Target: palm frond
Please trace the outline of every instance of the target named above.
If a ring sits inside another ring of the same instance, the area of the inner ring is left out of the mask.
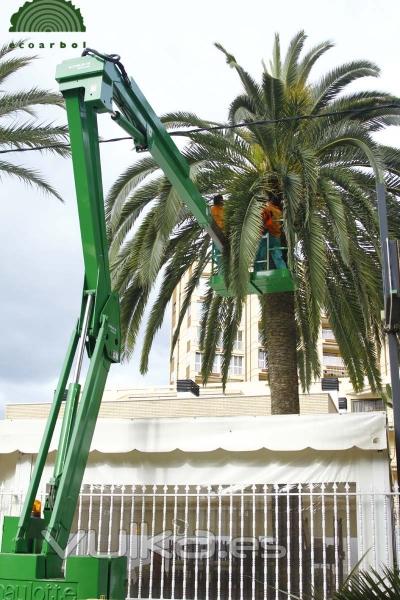
[[[233,352],[234,343],[241,320],[242,316],[243,304],[240,298],[229,298],[225,300],[225,313],[223,316],[223,352],[221,369],[222,385],[224,392],[228,380]]]
[[[249,97],[251,98],[255,105],[259,114],[262,110],[263,106],[262,97],[262,93],[260,87],[250,74],[238,64],[234,56],[226,51],[224,47],[220,43],[215,43],[215,45],[226,57],[227,62],[230,67],[234,68],[237,72],[245,90]]]
[[[334,596],[334,600],[398,600],[400,593],[400,572],[396,569],[391,569],[387,567],[383,567],[380,571],[374,570],[357,572],[352,575],[340,591],[336,592]]]
[[[189,267],[196,261],[196,267],[186,287],[186,292],[182,307],[183,315],[186,314],[187,308],[194,290],[200,279],[209,258],[207,253],[209,241],[205,239],[199,250],[190,254],[187,252],[176,252],[172,257],[170,262],[166,267],[159,293],[148,319],[141,354],[140,372],[143,374],[147,372],[150,352],[156,332],[161,327],[164,320],[166,308],[171,299],[173,292]],[[179,318],[174,333],[179,332],[181,321]]]
[[[214,121],[210,121],[202,119],[193,113],[181,111],[177,111],[164,114],[161,118],[162,123],[165,125],[168,130],[173,130],[178,129],[182,127],[188,127],[199,128],[222,125],[219,123]]]
[[[241,202],[234,203],[227,205],[226,212],[232,229],[230,239],[231,239],[230,248],[231,259],[230,263],[231,281],[232,286],[235,292],[238,296],[243,298],[247,292],[247,288],[249,276],[249,268],[253,264],[260,240],[261,236],[261,205],[257,196],[253,195],[247,198],[241,198]],[[240,223],[240,227],[236,226]]]
[[[35,108],[42,106],[63,106],[63,98],[58,94],[35,87],[27,90],[9,91],[2,90],[0,97],[0,115],[3,119],[0,124],[0,145],[6,150],[34,148],[43,152],[55,153],[61,156],[68,156],[70,152],[67,142],[68,138],[68,127],[56,125],[52,123],[41,123],[37,121],[35,114]],[[61,200],[60,194],[42,177],[38,171],[7,161],[1,161],[0,168],[3,174],[14,176],[29,185],[35,185],[45,192],[56,197]],[[0,84],[5,83],[8,78],[30,64],[37,57],[10,56],[24,39],[5,44],[0,49]],[[22,115],[31,117],[29,121],[19,122],[18,117]]]
[[[0,145],[8,147],[23,148],[28,147],[32,148],[39,147],[45,147],[46,152],[54,153],[63,156],[69,155],[70,151],[66,144],[68,137],[68,130],[66,126],[55,126],[51,124],[37,124],[32,122],[19,125],[14,123],[12,124],[0,126]]]
[[[298,62],[306,37],[304,31],[299,31],[290,42],[288,50],[283,64],[282,77],[287,87],[295,85],[298,79]]]
[[[318,112],[326,106],[349,84],[363,77],[378,77],[380,70],[373,62],[363,60],[349,62],[334,69],[322,78],[320,82],[313,91],[314,103],[313,113]]]
[[[284,107],[284,84],[280,79],[273,77],[266,72],[264,72],[262,76],[262,87],[264,96],[265,108],[265,116],[272,120],[276,120],[282,116]]]
[[[135,280],[132,281],[125,291],[121,298],[120,304],[121,312],[121,331],[123,343],[123,350],[122,355],[125,360],[129,359],[135,347],[139,330],[141,325],[145,310],[151,290],[151,288],[145,288]]]
[[[312,69],[315,64],[319,59],[324,54],[330,49],[334,47],[334,43],[330,41],[326,41],[321,43],[309,50],[302,60],[298,67],[298,84],[302,86],[306,85],[309,76]]]
[[[280,38],[279,33],[275,33],[274,40],[272,59],[270,62],[270,67],[271,73],[274,78],[281,79],[282,66],[281,59]]]
[[[127,198],[136,187],[147,177],[157,170],[157,165],[152,157],[143,157],[125,170],[117,179],[112,186],[107,195],[105,206],[106,216],[108,222],[115,212],[117,216],[114,220],[117,220],[124,203]],[[113,230],[115,225],[110,228]]]
[[[47,105],[64,106],[64,101],[61,95],[49,92],[48,90],[41,90],[37,88],[32,88],[31,90],[11,93],[4,93],[0,98],[0,116],[9,116],[20,111],[33,115],[34,113],[32,106],[43,105]]]
[[[36,57],[18,57],[12,58],[5,60],[1,60],[1,50],[0,53],[0,84],[4,84],[7,78],[13,75],[23,68],[31,63]]]
[[[202,346],[203,353],[201,373],[203,384],[207,384],[209,376],[212,372],[218,342],[221,338],[222,327],[221,312],[221,307],[223,308],[225,301],[221,296],[214,294],[209,306],[206,321],[205,333]]]
[[[0,179],[3,174],[14,177],[18,179],[29,186],[36,186],[46,194],[54,196],[63,203],[61,195],[56,191],[54,187],[43,178],[38,171],[29,168],[3,161],[0,161]]]

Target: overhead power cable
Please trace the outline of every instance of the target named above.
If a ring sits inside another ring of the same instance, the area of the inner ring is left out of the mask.
[[[367,112],[373,110],[395,108],[400,109],[400,104],[396,103],[391,103],[378,106],[359,108],[361,109],[348,109],[340,111],[334,111],[325,113],[302,115],[296,115],[288,117],[283,117],[276,119],[265,119],[250,121],[245,121],[238,124],[228,125],[220,125],[207,127],[195,128],[189,130],[173,132],[169,132],[171,136],[183,136],[194,133],[198,133],[208,131],[226,130],[257,125],[269,125],[293,121],[310,120],[350,114],[357,114]]]
[[[356,115],[375,110],[390,109],[400,109],[400,103],[389,103],[375,106],[342,110],[317,114],[297,115],[275,119],[263,119],[251,121],[244,121],[240,123],[228,125],[229,124],[194,128],[183,130],[168,132],[170,136],[179,137],[185,137],[197,133],[209,132],[235,129],[260,125],[268,125],[307,120],[314,120],[318,119],[344,115]],[[0,150],[0,154],[37,151],[67,148],[71,148],[69,143],[57,144],[52,145],[22,148],[16,148],[4,150]],[[132,140],[132,136],[123,136],[109,139],[99,140],[101,144]]]
[[[18,152],[26,152],[46,150],[67,148],[65,149],[72,147],[67,143],[63,143],[57,144],[52,145],[22,148],[9,149],[5,150],[0,150],[0,154],[4,154]],[[132,137],[128,136],[123,136],[125,137],[120,137],[107,139],[103,140],[99,140],[99,143],[109,143],[123,141],[128,140],[132,140]]]

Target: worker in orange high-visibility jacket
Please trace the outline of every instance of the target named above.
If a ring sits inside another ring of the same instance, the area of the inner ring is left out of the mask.
[[[270,194],[269,199],[264,206],[261,214],[263,227],[262,231],[263,235],[259,247],[256,259],[255,268],[257,271],[264,270],[268,270],[274,267],[278,269],[287,268],[286,264],[283,258],[281,238],[282,234],[282,212],[278,198],[274,194]],[[270,256],[273,262],[273,266],[267,259],[267,250],[268,246]]]
[[[211,215],[214,221],[219,228],[223,231],[224,229],[224,200],[222,195],[220,194],[213,197],[213,204],[210,209]],[[214,254],[218,272],[221,272],[222,261],[221,252],[214,247]]]
[[[220,194],[213,197],[213,204],[211,207],[210,211],[213,218],[218,227],[223,231],[224,227],[224,200],[222,195]]]

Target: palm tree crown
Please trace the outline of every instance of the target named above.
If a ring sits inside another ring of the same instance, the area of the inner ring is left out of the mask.
[[[39,122],[36,117],[34,107],[39,106],[63,106],[63,100],[60,95],[34,87],[28,90],[10,92],[4,91],[4,83],[13,75],[32,62],[34,57],[15,56],[15,47],[19,47],[17,42],[13,44],[7,44],[0,48],[0,83],[3,87],[0,93],[0,145],[2,150],[8,150],[26,148],[52,147],[47,151],[66,156],[69,152],[65,145],[67,137],[67,128],[49,123]],[[35,185],[45,192],[53,195],[61,200],[60,195],[37,171],[4,159],[0,159],[0,173],[16,177],[28,185]]]
[[[245,121],[270,120],[275,122],[222,130],[187,134],[190,140],[183,152],[191,167],[191,176],[204,196],[224,193],[226,246],[223,259],[225,276],[235,295],[231,298],[221,298],[210,289],[205,299],[202,318],[201,343],[204,351],[202,373],[205,380],[212,367],[218,338],[222,335],[224,350],[222,365],[223,383],[227,380],[235,335],[240,322],[249,269],[254,260],[260,239],[261,210],[267,196],[272,193],[279,198],[283,212],[283,226],[288,248],[287,260],[296,286],[296,292],[261,296],[261,311],[266,348],[269,354],[270,378],[274,373],[282,380],[283,363],[295,361],[304,388],[321,372],[316,351],[321,311],[326,311],[354,386],[360,390],[366,375],[372,388],[381,385],[378,366],[381,296],[379,240],[375,198],[375,176],[383,177],[386,183],[392,233],[400,230],[398,203],[400,163],[396,149],[377,144],[374,134],[387,126],[399,124],[399,109],[384,106],[397,101],[392,95],[378,91],[346,92],[346,87],[363,77],[378,77],[379,67],[366,60],[351,61],[332,70],[317,81],[310,79],[313,66],[334,44],[325,41],[303,54],[305,34],[300,31],[290,43],[286,55],[282,60],[279,36],[275,38],[272,60],[267,68],[264,62],[260,80],[256,81],[220,44],[216,45],[240,78],[244,90],[229,105],[228,122],[231,126]],[[126,355],[132,351],[151,291],[160,275],[161,286],[147,321],[141,363],[142,372],[147,370],[149,352],[174,288],[189,268],[190,277],[174,336],[175,343],[192,293],[210,259],[210,240],[193,219],[151,157],[143,157],[126,170],[113,185],[107,200],[108,229],[115,284],[122,297],[122,318]],[[170,130],[190,126],[206,127],[215,124],[188,113],[178,112],[164,116],[163,121]],[[324,118],[299,120],[287,118],[304,115],[321,116],[328,113],[338,113]],[[291,406],[286,412],[296,412],[298,408]],[[279,333],[279,323],[288,323]]]

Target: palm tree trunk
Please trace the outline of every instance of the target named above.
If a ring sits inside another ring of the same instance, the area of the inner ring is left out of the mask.
[[[271,392],[271,411],[273,415],[280,414],[299,414],[300,410],[299,403],[296,344],[297,346],[294,306],[294,294],[290,292],[265,294],[262,299],[263,320],[266,325],[265,338],[268,351],[268,361],[269,381]],[[282,496],[279,497],[276,508],[278,512],[276,535],[280,546],[286,549],[286,553],[278,562],[279,600],[287,600],[288,580],[289,574],[287,568],[287,539],[289,534],[290,542],[291,570],[291,592],[295,594],[299,592],[299,545],[298,508],[295,497],[290,497],[288,502],[286,495],[286,486],[282,486]],[[288,532],[288,521],[290,528]],[[289,510],[289,520],[287,513]]]
[[[266,325],[265,337],[267,341],[269,381],[271,392],[271,414],[300,414],[299,402],[297,364],[296,343],[296,330],[294,306],[294,296],[293,292],[268,293],[262,297],[262,308]]]

